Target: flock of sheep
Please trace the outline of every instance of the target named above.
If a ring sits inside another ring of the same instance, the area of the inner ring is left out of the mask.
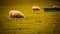
[[[15,10],[11,10],[9,13],[9,17],[12,18],[24,18],[25,17],[24,14],[19,11]],[[32,8],[33,12],[35,10],[40,10],[40,7],[38,6],[33,6]],[[53,8],[59,7],[57,6],[53,6]]]

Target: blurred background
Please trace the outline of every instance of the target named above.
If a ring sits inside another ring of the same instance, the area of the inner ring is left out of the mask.
[[[44,8],[51,7],[54,5],[60,6],[60,0],[0,0],[0,34],[60,34],[60,11],[51,11],[53,10],[49,11],[44,11]],[[9,11],[12,10],[18,10],[24,14],[25,16],[25,18],[24,19],[16,18],[9,21],[8,18],[9,20]],[[35,11],[35,13],[32,9],[32,6],[39,6],[41,8],[40,11]]]

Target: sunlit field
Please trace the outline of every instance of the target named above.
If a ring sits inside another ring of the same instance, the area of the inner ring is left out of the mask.
[[[53,0],[4,0],[0,1],[0,34],[60,34],[60,11],[51,11],[53,10],[49,11],[45,11],[44,8],[51,7],[54,5],[56,5],[60,6],[60,1],[56,0],[55,1]],[[17,10],[21,12],[25,15],[25,18],[21,18],[23,19],[19,18],[16,18],[9,20],[9,11],[12,10]],[[32,10],[32,6],[39,6],[40,7],[40,11],[34,11]]]

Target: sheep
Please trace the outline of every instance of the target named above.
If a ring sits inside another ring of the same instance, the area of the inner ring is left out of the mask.
[[[24,18],[25,17],[24,14],[19,11],[15,10],[11,10],[9,13],[9,17],[12,18]]]
[[[55,6],[52,7],[54,8],[60,8],[60,7],[55,5]]]
[[[40,10],[39,6],[33,6],[32,8],[33,12],[35,10]]]

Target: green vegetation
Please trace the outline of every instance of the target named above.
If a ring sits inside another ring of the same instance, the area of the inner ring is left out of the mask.
[[[4,1],[0,1],[1,4],[0,5],[1,9],[0,7],[0,33],[3,34],[60,34],[60,22],[59,24],[60,20],[60,15],[59,17],[60,12],[51,12],[53,11],[49,12],[44,12],[44,9],[43,8],[47,7],[51,7],[51,5],[58,5],[59,1],[58,3],[54,3],[57,1],[47,0],[40,0],[42,1],[38,0],[20,0],[22,1],[18,0],[2,0]],[[22,12],[25,16],[26,17],[22,19],[20,18],[16,18],[11,20],[7,20],[9,19],[9,11],[11,10],[18,10]],[[35,5],[39,6],[41,9],[40,11],[34,11],[32,10],[32,6],[36,6]]]

